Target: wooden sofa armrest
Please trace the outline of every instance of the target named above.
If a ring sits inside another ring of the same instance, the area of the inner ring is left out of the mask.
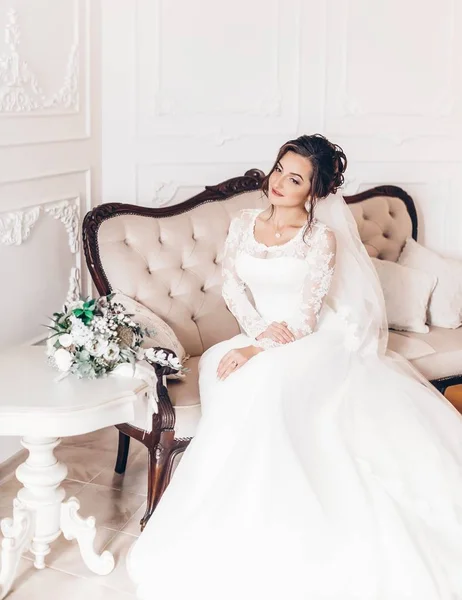
[[[164,382],[164,378],[169,375],[176,373],[177,371],[169,367],[154,363],[153,365],[157,378],[156,390],[158,399],[158,413],[153,415],[153,428],[160,429],[161,432],[169,430],[174,431],[175,421],[175,412],[171,400],[169,396],[167,387]],[[172,354],[177,359],[177,355],[172,350],[161,347],[154,347],[153,350],[157,351],[161,350],[168,354]]]
[[[152,446],[153,441],[160,439],[160,435],[164,432],[174,432],[175,422],[175,412],[164,381],[165,377],[176,372],[175,369],[155,363],[150,366],[152,366],[156,374],[157,379],[156,388],[156,393],[158,400],[158,412],[152,414],[152,426],[150,434],[132,424],[126,423],[117,425],[119,431],[141,442],[148,447]],[[116,470],[119,474],[125,470],[126,462],[126,457],[119,461]],[[175,353],[169,349],[161,347],[154,347],[155,352],[161,350],[176,357]]]

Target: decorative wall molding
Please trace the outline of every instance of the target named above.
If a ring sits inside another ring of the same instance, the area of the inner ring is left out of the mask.
[[[72,267],[69,278],[69,285],[68,292],[66,298],[66,303],[69,304],[76,301],[80,299],[81,291],[81,278],[80,269],[77,267]]]
[[[152,202],[153,206],[158,207],[162,207],[168,205],[175,196],[179,188],[179,186],[172,181],[167,182],[161,181],[155,181],[154,184],[154,193],[152,198]]]
[[[33,227],[42,213],[50,214],[54,218],[62,222],[68,235],[68,241],[70,250],[72,254],[77,254],[79,247],[79,230],[80,208],[80,197],[69,200],[65,200],[51,203],[48,207],[46,204],[8,213],[4,216],[0,216],[0,242],[4,245],[20,245],[29,237]]]
[[[50,206],[45,207],[44,211],[62,222],[68,235],[69,246],[72,253],[74,254],[78,252],[79,244],[79,229],[80,207],[80,198],[78,197],[72,200],[64,200],[56,203]]]
[[[144,26],[146,15],[152,27],[150,37],[155,44],[152,50],[155,67],[148,75],[153,78],[153,102],[152,109],[155,116],[159,118],[184,116],[191,117],[204,116],[208,117],[212,115],[216,117],[231,116],[245,116],[274,117],[280,115],[282,110],[282,89],[281,72],[284,67],[282,63],[281,41],[285,38],[280,29],[284,21],[281,17],[284,5],[289,11],[294,8],[282,0],[273,0],[274,6],[274,24],[276,28],[276,34],[272,40],[272,45],[268,50],[274,61],[271,70],[270,80],[265,82],[267,86],[267,93],[262,95],[261,100],[252,105],[253,99],[249,98],[248,105],[239,107],[224,107],[219,104],[212,111],[208,110],[203,111],[201,106],[191,107],[191,97],[187,94],[179,94],[172,97],[167,95],[163,85],[162,75],[165,67],[164,50],[162,43],[165,35],[172,35],[165,31],[165,25],[163,17],[163,6],[166,0],[137,0],[140,19],[136,33],[136,39],[140,36],[140,24]],[[145,51],[137,44],[138,61],[140,57],[140,51]],[[297,13],[300,9],[299,0],[295,0]],[[268,6],[267,17],[272,11],[272,7]],[[217,93],[221,93],[218,87]]]
[[[249,83],[243,86],[240,94],[234,94],[228,82],[222,86],[219,78],[214,82],[202,61],[200,51],[195,66],[198,70],[197,79],[205,82],[203,96],[182,93],[181,87],[172,83],[169,56],[164,40],[176,35],[170,12],[166,12],[168,3],[163,0],[136,0],[136,6],[126,40],[121,43],[119,34],[109,41],[116,46],[108,54],[112,60],[125,64],[127,51],[131,52],[131,43],[135,49],[134,60],[135,88],[135,133],[139,138],[148,139],[161,135],[179,135],[189,137],[205,138],[220,147],[245,135],[276,133],[295,130],[300,120],[300,102],[299,91],[302,72],[299,58],[301,43],[301,22],[302,0],[274,0],[268,3],[260,27],[275,32],[271,37],[262,36],[263,47],[259,46],[260,54],[256,53],[253,62],[261,61],[261,65],[253,73],[248,70],[249,58],[243,68],[243,80]],[[240,43],[249,45],[250,52],[254,52],[255,40],[248,34]],[[217,70],[221,68],[218,54],[228,52],[220,46],[217,50]],[[309,73],[303,72],[304,77],[316,76],[309,63]],[[236,53],[236,60],[246,61],[242,53]],[[264,77],[260,73],[263,67]]]
[[[30,69],[27,62],[20,53],[20,30],[17,11],[10,9],[7,14],[7,22],[4,34],[7,47],[6,53],[0,56],[0,113],[28,113],[55,108],[78,112],[79,108],[79,45],[77,40],[72,44],[69,55],[63,84],[59,90],[49,97],[44,93],[35,74]]]
[[[350,5],[353,0],[344,0],[346,6],[343,13],[336,5],[334,9],[338,15],[343,15],[344,21],[342,28],[343,58],[342,62],[341,93],[344,118],[352,117],[359,118],[366,116],[371,116],[381,118],[401,116],[432,118],[449,117],[455,108],[454,93],[454,80],[452,76],[456,71],[454,64],[457,53],[454,44],[456,15],[455,0],[447,0],[448,11],[446,11],[447,33],[436,46],[439,51],[444,53],[438,62],[439,68],[443,65],[447,70],[448,76],[443,86],[428,91],[433,94],[438,93],[438,100],[432,108],[414,105],[411,112],[395,111],[389,109],[376,111],[364,106],[361,99],[354,95],[354,91],[350,89],[349,80],[349,70],[355,63],[350,57],[349,40],[349,32],[352,28],[352,22],[350,14]],[[436,50],[431,45],[433,55]]]
[[[40,215],[41,207],[37,206],[32,208],[8,213],[4,216],[0,216],[0,242],[4,245],[21,245],[29,236]]]

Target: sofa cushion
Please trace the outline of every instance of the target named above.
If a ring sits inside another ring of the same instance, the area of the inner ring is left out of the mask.
[[[453,330],[431,326],[429,333],[425,334],[406,332],[389,332],[389,348],[394,351],[400,353],[414,365],[427,379],[432,380],[462,374],[462,327]]]
[[[267,206],[267,197],[259,190],[237,194],[223,202],[208,202],[187,211],[172,216],[155,218],[138,214],[119,214],[102,222],[98,231],[98,247],[103,269],[112,289],[117,289],[141,303],[165,321],[173,330],[188,354],[198,356],[211,346],[225,339],[233,337],[240,332],[237,321],[227,308],[221,294],[222,280],[221,266],[224,244],[232,217],[241,209]]]
[[[143,328],[151,332],[145,335],[142,346],[144,348],[150,348],[155,346],[159,346],[173,351],[181,363],[185,366],[185,362],[188,358],[184,349],[171,327],[149,309],[135,300],[116,290],[115,289],[114,301],[122,304],[128,313],[133,315],[133,320]],[[185,375],[180,372],[178,373],[169,375],[167,379],[184,379]]]
[[[391,329],[409,331],[419,333],[428,333],[429,329],[426,324],[427,316],[427,309],[431,295],[437,282],[436,276],[416,269],[409,268],[390,261],[371,258],[376,269],[384,295],[388,324]]]
[[[429,308],[429,322],[433,325],[446,328],[458,328],[462,323],[462,261],[444,257],[409,238],[399,258],[399,264],[423,271],[437,277],[437,284],[431,298]]]
[[[200,358],[196,356],[189,359],[186,366],[189,370],[183,380],[168,381],[168,390],[173,406],[178,407],[191,406],[200,404],[198,378],[198,366]]]
[[[352,203],[348,205],[356,221],[361,238],[370,256],[391,261],[397,261],[407,237],[412,236],[412,221],[405,204],[400,198],[392,196],[383,196],[379,195],[359,202]]]

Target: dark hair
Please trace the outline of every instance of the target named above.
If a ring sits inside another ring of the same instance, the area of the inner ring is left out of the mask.
[[[287,141],[279,150],[275,163],[262,183],[262,190],[268,197],[269,178],[279,162],[286,153],[291,151],[310,160],[313,170],[310,192],[310,209],[308,217],[308,231],[313,220],[314,208],[318,200],[322,199],[335,192],[344,183],[344,173],[347,166],[347,158],[341,147],[330,142],[321,134],[303,135],[294,140]]]

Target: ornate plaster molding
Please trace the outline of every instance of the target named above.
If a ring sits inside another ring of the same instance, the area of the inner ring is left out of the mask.
[[[62,222],[68,234],[68,241],[70,250],[74,254],[78,252],[79,244],[79,199],[77,198],[73,200],[64,200],[51,205],[45,206],[45,212]]]
[[[57,92],[47,97],[43,91],[36,76],[29,67],[27,61],[20,55],[20,28],[18,22],[18,14],[14,9],[10,9],[7,14],[7,22],[4,33],[7,50],[0,58],[0,112],[7,113],[27,113],[54,108],[78,111],[79,107],[79,91],[78,87],[79,73],[79,50],[78,41],[74,42],[70,50],[63,84]]]
[[[7,213],[4,216],[0,215],[0,242],[4,245],[21,245],[29,236],[33,227],[40,216],[41,208],[37,206],[29,209]]]
[[[80,207],[80,200],[78,197],[71,200],[64,200],[46,205],[41,205],[4,214],[0,214],[0,243],[4,245],[21,245],[29,236],[42,211],[56,219],[62,222],[68,235],[68,242],[71,253],[76,254],[79,248],[79,229]]]
[[[81,280],[80,269],[77,267],[72,267],[69,278],[69,285],[68,292],[66,298],[66,304],[70,304],[80,299],[81,289]]]

